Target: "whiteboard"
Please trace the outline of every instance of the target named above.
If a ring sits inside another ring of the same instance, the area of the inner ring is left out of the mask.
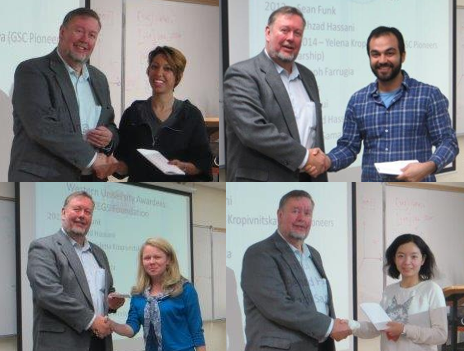
[[[399,234],[410,233],[421,236],[433,252],[440,275],[436,277],[437,283],[442,286],[459,285],[464,285],[464,242],[463,238],[464,218],[464,193],[423,189],[387,186],[385,194],[386,209],[385,213],[386,219],[386,243],[387,247]],[[394,282],[388,278],[387,284]]]
[[[456,90],[457,88],[456,97],[456,129],[457,133],[464,134],[464,7],[462,7],[457,9],[456,18],[457,16],[456,35],[456,46],[457,50],[456,55]]]
[[[122,23],[123,19],[122,12],[122,1],[108,0],[91,0],[91,8],[97,12],[100,17],[102,27],[98,37],[98,40],[91,57],[90,62],[104,73],[107,78],[109,86],[111,101],[115,114],[115,122],[118,126],[122,112],[122,101],[123,97],[122,92]]]
[[[169,45],[178,49],[187,57],[187,65],[182,79],[174,94],[178,99],[188,99],[202,111],[204,117],[211,116],[219,117],[219,70],[220,64],[219,45],[220,47],[219,7],[207,5],[170,1],[156,0],[131,0],[126,2],[125,17],[126,21],[125,34],[126,42],[124,52],[125,60],[124,64],[125,78],[125,109],[135,100],[147,99],[151,94],[151,90],[146,73],[148,53],[157,46]]]
[[[212,271],[211,267],[212,263],[211,251],[212,239],[209,227],[198,227],[194,226],[193,231],[193,244],[194,283],[198,296],[203,320],[213,320],[212,303]]]
[[[213,231],[212,235],[213,251],[212,253],[213,261],[213,313],[214,319],[226,319],[226,273],[225,269],[226,265],[226,235],[222,232]]]
[[[357,183],[356,188],[357,265],[356,271],[358,314],[358,320],[368,320],[359,308],[359,304],[366,302],[376,302],[380,301],[384,287],[396,281],[383,274],[384,254],[386,249],[398,235],[406,233],[416,234],[424,238],[434,254],[437,262],[438,274],[434,280],[442,287],[452,285],[464,285],[464,273],[462,269],[464,265],[464,245],[462,228],[464,228],[464,193],[448,191],[443,185],[438,186],[446,191],[404,187],[375,183]],[[358,338],[358,351],[368,351],[379,348],[379,338],[370,340]]]
[[[16,288],[15,245],[15,215],[14,202],[2,199],[0,202],[0,267],[3,267],[2,281],[0,285],[0,300],[2,305],[0,323],[0,335],[3,336],[16,334]]]
[[[382,274],[383,262],[385,250],[398,235],[406,233],[411,233],[421,236],[430,247],[435,256],[439,275],[434,278],[440,286],[457,285],[464,285],[464,242],[463,238],[464,218],[464,193],[460,192],[448,191],[442,185],[441,191],[424,188],[397,186],[382,184],[363,184],[357,184],[357,256],[358,303],[379,301],[384,287],[394,281]]]
[[[211,227],[199,226],[194,226],[193,233],[194,281],[198,296],[203,320],[208,321],[226,318],[226,289],[225,267],[226,245],[226,236],[223,231],[215,230]]]

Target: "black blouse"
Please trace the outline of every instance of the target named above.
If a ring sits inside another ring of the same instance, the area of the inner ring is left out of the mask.
[[[198,181],[211,181],[212,154],[210,148],[206,127],[201,111],[188,101],[175,100],[172,113],[165,121],[160,121],[151,109],[151,97],[146,100],[137,100],[124,112],[119,126],[120,141],[115,153],[115,157],[125,162],[128,167],[129,182],[142,181],[166,181],[175,182]],[[169,160],[177,159],[184,162],[192,162],[200,171],[199,175],[190,175],[180,176],[166,175],[160,171],[141,155],[137,150],[138,148],[151,149],[157,150]]]

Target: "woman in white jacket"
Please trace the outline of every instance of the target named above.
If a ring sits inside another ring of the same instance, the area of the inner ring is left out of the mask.
[[[401,276],[400,282],[387,286],[384,292],[380,304],[392,320],[387,324],[388,328],[380,333],[371,322],[348,321],[354,336],[362,338],[373,338],[381,334],[381,351],[438,351],[437,345],[446,343],[448,330],[446,305],[442,289],[432,281],[435,264],[434,256],[427,244],[419,236],[412,234],[404,234],[397,237],[388,248],[386,252],[386,263],[385,267],[388,275],[393,278],[397,279]]]

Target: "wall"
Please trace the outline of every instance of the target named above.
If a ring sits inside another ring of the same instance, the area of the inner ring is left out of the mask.
[[[193,216],[193,223],[196,225],[210,225],[219,228],[226,228],[226,208],[225,204],[226,196],[226,191],[207,187],[199,185],[195,185],[196,190],[193,194],[192,198]],[[217,351],[226,351],[226,321],[215,321],[213,322],[206,322],[204,326],[207,349]]]
[[[193,224],[198,225],[209,225],[220,228],[226,228],[226,211],[225,204],[226,194],[225,190],[216,189],[199,185],[195,185],[197,190],[193,193],[192,199],[193,215]]]
[[[17,338],[15,337],[7,337],[3,338],[0,338],[0,350],[3,351],[16,351],[16,342]],[[6,183],[0,182],[0,197],[14,197],[14,183]]]
[[[195,185],[196,190],[193,194],[192,199],[193,209],[193,224],[208,225],[221,228],[225,228],[226,217],[225,204],[225,197],[226,191]],[[205,322],[204,328],[206,342],[208,350],[221,351],[226,351],[226,321]],[[0,351],[17,351],[16,345],[17,341],[17,337],[9,337],[5,338],[0,338]],[[14,183],[0,183],[0,197],[14,197]]]

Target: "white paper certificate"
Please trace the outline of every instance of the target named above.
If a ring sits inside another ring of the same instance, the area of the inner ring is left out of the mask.
[[[386,162],[378,163],[374,163],[374,165],[376,169],[379,174],[394,175],[399,175],[403,172],[400,170],[408,165],[408,164],[413,163],[417,163],[420,161],[416,160],[404,160],[402,161]]]
[[[381,306],[377,303],[362,303],[360,306],[363,311],[372,323],[373,323],[377,330],[384,330],[388,328],[386,324],[392,320],[390,318]]]

